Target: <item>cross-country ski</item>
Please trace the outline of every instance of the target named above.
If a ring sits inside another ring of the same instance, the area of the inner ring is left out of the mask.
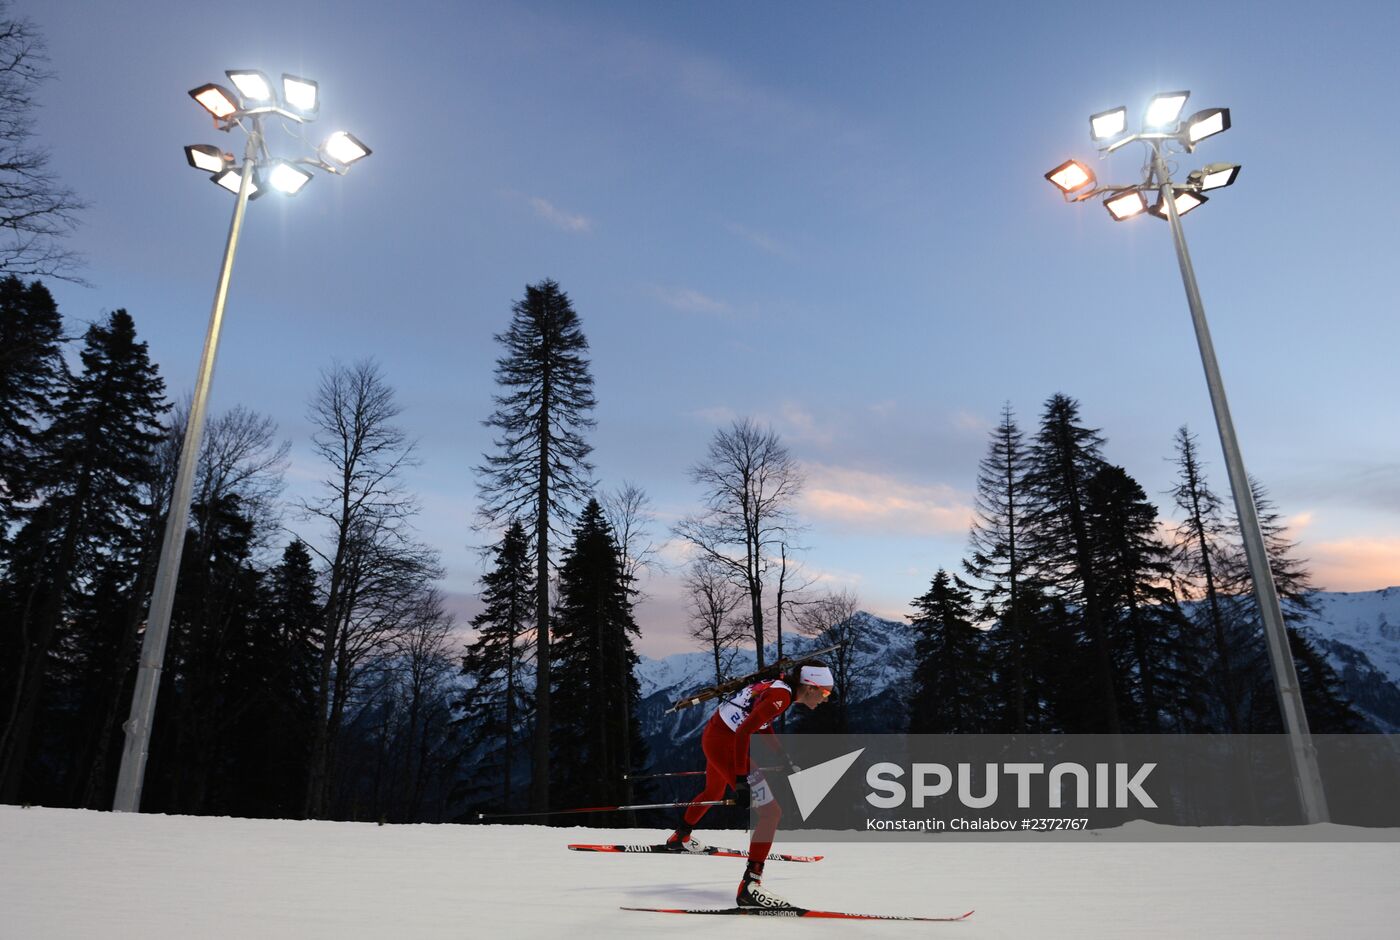
[[[698,844],[694,849],[677,850],[672,844],[660,843],[655,844],[570,844],[566,847],[572,851],[604,853],[694,855],[734,858],[748,858],[748,851]],[[804,855],[770,852],[766,857],[766,861],[776,861],[810,863],[822,860],[824,855]]]
[[[622,910],[641,912],[701,915],[732,915],[799,918],[814,918],[871,921],[957,922],[967,920],[976,911],[968,911],[961,915],[936,917],[901,915],[863,914],[795,907],[773,908],[759,908],[741,907],[710,909],[692,909],[629,907],[623,906]]]

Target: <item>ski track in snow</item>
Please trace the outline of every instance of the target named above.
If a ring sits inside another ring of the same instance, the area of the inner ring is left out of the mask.
[[[410,938],[748,936],[761,930],[766,937],[1181,938],[1393,937],[1400,918],[1400,843],[1135,843],[1089,838],[1082,842],[948,843],[787,843],[828,857],[812,865],[769,864],[766,884],[795,903],[854,912],[945,916],[978,909],[972,920],[955,924],[847,923],[771,919],[737,922],[620,911],[619,905],[729,907],[744,863],[735,859],[574,853],[564,850],[569,841],[657,842],[657,831],[454,825],[377,826],[369,824],[136,815],[0,806],[0,938]],[[700,832],[716,844],[744,845],[743,832]]]

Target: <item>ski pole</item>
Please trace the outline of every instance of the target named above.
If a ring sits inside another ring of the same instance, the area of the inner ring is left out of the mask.
[[[478,813],[478,820],[559,815],[600,812],[684,808],[702,806],[731,806],[736,805],[733,799],[712,801],[659,803],[655,804],[602,806],[535,812],[497,813]]]
[[[708,771],[700,770],[669,772],[629,775],[623,775],[624,780],[632,781],[649,779],[694,776],[704,776]],[[768,771],[777,771],[788,769],[781,767],[760,767],[759,770]]]

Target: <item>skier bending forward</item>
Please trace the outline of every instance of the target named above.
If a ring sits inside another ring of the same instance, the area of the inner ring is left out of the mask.
[[[759,815],[751,838],[747,867],[737,893],[737,904],[741,907],[780,908],[792,905],[762,888],[761,878],[781,813],[760,768],[750,768],[749,751],[750,737],[756,732],[766,733],[773,752],[782,753],[770,724],[795,701],[813,710],[830,696],[835,679],[826,664],[813,661],[780,678],[753,683],[719,706],[705,727],[701,742],[706,761],[706,785],[693,802],[723,800],[727,786],[734,788],[737,806],[753,806]],[[682,823],[666,842],[669,849],[676,852],[699,852],[703,847],[691,837],[691,831],[708,809],[705,805],[687,808]]]

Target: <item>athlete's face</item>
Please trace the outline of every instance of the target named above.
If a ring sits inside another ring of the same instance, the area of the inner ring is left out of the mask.
[[[832,690],[828,687],[813,685],[804,683],[799,686],[796,701],[810,709],[814,709],[826,701]]]

